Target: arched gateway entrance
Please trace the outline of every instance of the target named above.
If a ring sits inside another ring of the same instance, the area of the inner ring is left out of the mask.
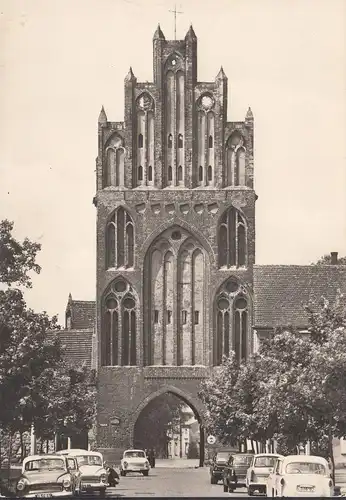
[[[145,399],[138,408],[137,415],[133,429],[133,446],[144,449],[154,449],[157,458],[172,459],[199,459],[199,466],[203,466],[205,457],[205,439],[202,412],[198,410],[190,398],[186,397],[178,389],[168,389],[154,394],[150,397]]]

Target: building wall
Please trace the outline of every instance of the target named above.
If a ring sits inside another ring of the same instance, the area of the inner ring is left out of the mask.
[[[227,78],[221,69],[214,82],[197,83],[197,39],[191,27],[183,41],[166,41],[160,29],[155,33],[153,42],[154,83],[138,83],[131,68],[125,79],[125,122],[109,122],[103,108],[99,120],[99,152],[97,160],[97,191],[94,201],[97,208],[97,290],[96,313],[96,362],[98,369],[98,418],[97,435],[98,445],[109,454],[116,454],[131,444],[135,422],[144,406],[156,395],[170,391],[181,397],[194,408],[202,421],[204,410],[198,397],[200,383],[231,349],[235,349],[240,357],[247,356],[253,349],[251,332],[253,268],[255,261],[255,193],[253,189],[253,115],[249,111],[244,122],[227,122]]]

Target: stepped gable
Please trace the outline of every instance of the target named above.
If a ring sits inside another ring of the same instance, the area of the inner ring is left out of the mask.
[[[92,344],[93,330],[91,329],[85,329],[81,330],[75,330],[73,331],[63,330],[55,332],[58,336],[64,349],[64,358],[66,362],[72,366],[82,366],[84,363],[90,370],[91,365],[93,342]],[[53,333],[49,334],[53,336]]]
[[[270,329],[280,326],[292,325],[299,328],[306,328],[308,324],[308,316],[303,306],[310,301],[318,301],[323,297],[329,300],[334,301],[338,288],[342,293],[346,293],[346,265],[311,265],[307,266],[291,265],[254,265],[254,328],[261,329]]]
[[[96,312],[96,308],[95,301],[89,301],[71,300],[69,303],[68,308],[71,314],[71,328],[74,330],[78,330],[88,328],[94,328]]]

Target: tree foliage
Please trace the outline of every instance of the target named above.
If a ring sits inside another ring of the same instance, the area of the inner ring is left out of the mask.
[[[63,350],[56,332],[59,328],[56,316],[50,317],[45,312],[37,313],[27,307],[22,291],[18,287],[23,286],[31,288],[30,271],[40,273],[40,267],[36,262],[36,256],[41,246],[25,238],[21,244],[12,235],[13,223],[6,220],[0,222],[0,281],[4,289],[0,290],[0,428],[11,435],[17,432],[21,434],[30,429],[31,424],[35,424],[37,436],[44,438],[53,438],[56,431],[69,436],[81,431],[89,429],[92,425],[95,412],[95,385],[90,371],[85,368],[71,367],[64,362]]]
[[[330,265],[332,262],[331,254],[325,254],[315,263],[313,264],[316,265]],[[340,265],[346,265],[346,257],[339,257],[337,260],[337,264]]]
[[[281,452],[286,453],[296,453],[296,446],[300,443],[311,441],[318,452],[332,455],[332,437],[342,437],[346,435],[346,310],[344,297],[339,292],[333,304],[322,298],[318,304],[309,303],[306,307],[309,323],[308,334],[301,334],[292,327],[279,327],[269,339],[262,341],[258,352],[254,354],[245,362],[238,363],[233,354],[204,382],[200,395],[208,410],[208,428],[223,442],[229,444],[250,439],[262,442],[268,439],[275,439]]]

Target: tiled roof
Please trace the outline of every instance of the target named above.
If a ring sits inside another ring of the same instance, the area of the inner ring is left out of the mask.
[[[318,301],[323,295],[326,299],[333,300],[339,288],[342,293],[346,293],[346,266],[324,265],[299,266],[295,265],[255,265],[254,270],[254,328],[260,328],[292,325],[298,327],[307,327],[307,315],[303,307],[309,300]]]
[[[96,305],[95,301],[88,301],[70,300],[68,307],[71,311],[72,329],[76,329],[93,328],[95,323],[96,309]]]
[[[76,330],[69,331],[67,330],[61,330],[56,332],[64,349],[64,359],[70,364],[74,366],[80,366],[85,363],[88,368],[91,368],[92,349],[93,347],[92,342],[93,330],[84,329],[80,331]]]

